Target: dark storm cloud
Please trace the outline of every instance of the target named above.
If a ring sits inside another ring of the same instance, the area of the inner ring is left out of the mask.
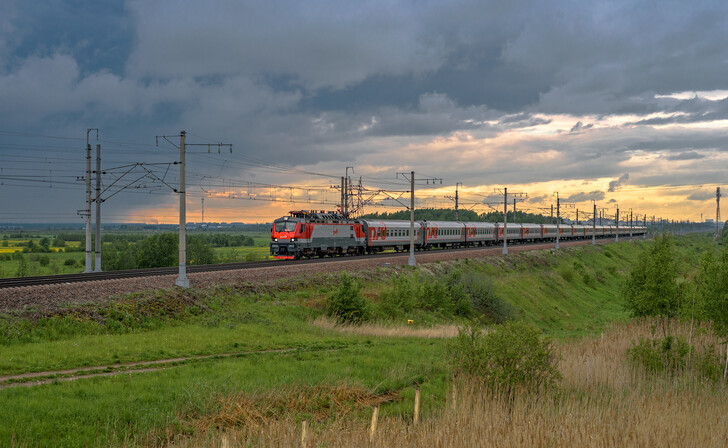
[[[686,198],[687,200],[694,201],[702,201],[715,198],[715,192],[705,191],[696,191],[698,192],[693,193]]]
[[[625,173],[625,174],[621,176],[617,179],[613,181],[610,181],[609,184],[608,191],[610,192],[614,192],[618,190],[629,178],[629,173]]]
[[[706,157],[706,156],[697,152],[693,151],[684,152],[664,157],[668,160],[689,160],[702,159]]]
[[[569,133],[577,133],[582,131],[587,130],[593,127],[593,124],[588,124],[584,125],[581,121],[579,121],[570,129]]]
[[[78,135],[93,126],[118,140],[151,141],[155,135],[187,129],[215,140],[234,143],[235,156],[260,158],[286,164],[339,168],[364,161],[396,169],[412,165],[427,171],[432,165],[455,181],[513,183],[573,179],[613,178],[614,190],[625,180],[618,177],[629,168],[633,182],[694,181],[713,176],[711,158],[728,147],[728,132],[718,128],[655,128],[659,125],[707,122],[728,117],[728,100],[711,101],[701,97],[669,96],[677,92],[708,91],[724,88],[728,33],[724,21],[728,7],[725,2],[635,2],[631,0],[598,3],[569,0],[550,2],[451,1],[342,3],[331,0],[258,2],[134,0],[90,4],[52,0],[31,3],[9,0],[0,15],[0,116],[4,127],[43,134]],[[691,170],[649,176],[625,165],[634,154],[659,153],[662,163],[692,160]],[[198,175],[273,176],[239,164],[216,165],[198,160]],[[147,158],[118,151],[110,161],[125,163]],[[619,113],[638,116],[623,127],[608,124]],[[504,143],[497,138],[518,128],[524,132]],[[553,128],[566,115],[564,129]],[[448,143],[429,146],[435,140]]]
[[[576,203],[589,201],[593,200],[600,201],[605,198],[605,193],[602,191],[593,191],[587,192],[577,193],[569,196],[563,199],[566,202]]]
[[[528,113],[519,113],[521,114],[507,115],[503,116],[498,122],[506,129],[512,129],[550,124],[553,120],[534,116]]]

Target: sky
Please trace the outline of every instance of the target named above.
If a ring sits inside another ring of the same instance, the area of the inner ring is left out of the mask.
[[[728,161],[728,3],[721,1],[626,1],[592,2],[559,0],[489,1],[342,1],[138,0],[96,2],[65,0],[0,0],[0,222],[84,222],[78,211],[85,209],[86,144],[92,144],[94,171],[97,144],[101,146],[103,221],[178,223],[180,132],[186,131],[187,222],[204,221],[268,222],[295,209],[336,209],[341,176],[348,174],[356,186],[361,181],[365,212],[401,209],[409,202],[409,172],[415,171],[417,207],[453,207],[456,185],[461,208],[480,212],[502,208],[502,189],[523,194],[518,209],[548,214],[558,195],[564,216],[593,211],[593,202],[609,216],[617,210],[671,219],[715,218],[715,188],[725,184]]]

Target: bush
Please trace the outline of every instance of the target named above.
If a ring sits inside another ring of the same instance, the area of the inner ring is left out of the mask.
[[[452,310],[452,304],[446,286],[437,280],[433,279],[425,283],[422,288],[418,304],[419,308],[430,311],[437,311],[446,314],[450,314]]]
[[[402,312],[409,313],[413,311],[417,303],[420,292],[419,277],[417,273],[413,276],[401,275],[392,277],[392,289],[380,292],[379,299],[382,309],[387,315],[396,316]]]
[[[712,381],[717,381],[722,378],[723,370],[720,357],[714,345],[710,345],[706,347],[691,347],[683,337],[668,336],[661,339],[642,339],[628,349],[628,360],[636,367],[642,368],[649,374],[662,374],[675,375],[680,373],[687,372]],[[688,356],[690,352],[690,361],[688,364]]]
[[[534,327],[517,321],[510,321],[496,327],[490,333],[485,333],[473,323],[460,329],[458,337],[448,344],[448,354],[455,370],[480,379],[489,389],[511,393],[518,389],[537,389],[551,386],[560,380],[561,376],[555,366],[555,358],[552,353],[550,341],[542,338],[541,332]]]
[[[470,299],[474,311],[485,316],[493,322],[498,323],[502,323],[515,317],[515,311],[511,304],[505,301],[496,294],[492,281],[487,277],[473,273],[466,273],[461,279],[464,291]]]
[[[339,286],[328,298],[326,306],[326,312],[328,316],[336,317],[339,322],[344,323],[361,323],[369,319],[370,315],[369,306],[361,292],[361,285],[346,273],[342,273],[340,277],[340,282]]]
[[[571,283],[573,282],[574,278],[574,274],[573,270],[569,267],[563,267],[558,270],[559,274],[566,282]]]
[[[75,266],[76,264],[76,260],[72,258],[69,258],[64,261],[64,265],[69,266]]]
[[[30,267],[26,258],[24,256],[19,259],[19,263],[16,272],[15,276],[21,278],[26,277],[30,275]]]
[[[649,373],[655,373],[664,372],[673,374],[685,367],[689,347],[684,338],[680,337],[667,336],[662,339],[647,339],[641,338],[639,343],[635,344],[627,350],[630,361],[634,364],[642,367]]]

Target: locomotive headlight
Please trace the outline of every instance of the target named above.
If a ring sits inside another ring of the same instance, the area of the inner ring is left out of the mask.
[[[295,242],[297,240],[295,238],[291,238],[290,240],[291,242]]]
[[[278,239],[276,238],[274,238],[274,242],[278,242]]]

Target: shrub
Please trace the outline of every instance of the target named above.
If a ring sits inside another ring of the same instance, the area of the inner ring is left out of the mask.
[[[379,296],[379,300],[383,311],[387,314],[392,316],[397,315],[401,312],[409,313],[413,311],[418,301],[420,287],[419,282],[419,274],[412,275],[414,276],[401,275],[392,277],[392,288],[381,292]]]
[[[570,267],[566,266],[568,267],[563,267],[558,270],[559,274],[566,282],[571,283],[573,282],[574,278],[574,273],[573,271]]]
[[[654,373],[665,372],[670,374],[674,374],[685,366],[689,347],[684,338],[669,335],[661,339],[647,339],[641,338],[639,343],[635,344],[627,350],[630,361],[634,364],[642,367],[649,373]]]
[[[496,327],[489,333],[484,333],[473,323],[460,329],[459,336],[448,344],[448,353],[455,370],[481,379],[486,386],[493,390],[511,393],[518,389],[537,389],[555,384],[562,377],[555,366],[555,357],[552,353],[550,341],[543,338],[541,332],[534,327],[517,321],[510,321]]]
[[[492,281],[487,277],[473,273],[469,273],[462,276],[462,284],[465,292],[469,297],[473,308],[476,312],[485,316],[495,323],[502,323],[515,317],[515,311],[512,306],[497,295],[494,288]]]
[[[723,370],[721,364],[721,358],[713,344],[703,347],[690,346],[683,337],[668,336],[661,339],[648,339],[642,338],[639,343],[635,343],[628,350],[628,358],[632,365],[643,369],[650,374],[663,374],[674,375],[687,372],[712,381],[716,381],[722,378]],[[690,355],[690,362],[687,361]]]
[[[452,311],[452,304],[449,297],[448,290],[445,285],[438,281],[433,279],[425,283],[422,287],[418,305],[418,307],[429,311],[437,311],[448,314]]]
[[[75,266],[76,264],[76,260],[72,258],[69,258],[64,261],[64,265],[69,266]]]
[[[360,323],[369,319],[370,313],[368,304],[361,293],[361,285],[346,273],[342,273],[340,277],[340,283],[338,287],[328,298],[326,306],[326,313],[330,316],[336,317],[339,322],[346,323]]]
[[[15,275],[20,278],[29,276],[30,274],[30,267],[28,262],[26,258],[24,257],[19,258],[19,263]]]
[[[582,280],[584,284],[592,288],[596,288],[595,278],[588,272],[585,271],[581,273]]]

